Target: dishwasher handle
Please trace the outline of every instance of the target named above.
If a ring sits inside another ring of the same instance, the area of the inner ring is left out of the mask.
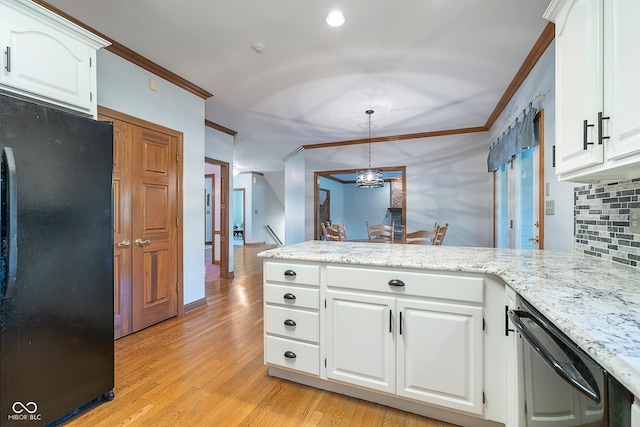
[[[602,400],[594,380],[590,383],[582,374],[576,370],[579,378],[567,371],[562,365],[544,346],[525,324],[521,318],[528,318],[532,320],[550,336],[557,343],[562,347],[567,347],[564,343],[559,342],[554,333],[550,331],[548,327],[535,316],[528,311],[520,310],[509,310],[508,315],[514,325],[520,334],[552,369],[562,378],[586,396],[598,403]],[[591,377],[590,373],[586,373]]]

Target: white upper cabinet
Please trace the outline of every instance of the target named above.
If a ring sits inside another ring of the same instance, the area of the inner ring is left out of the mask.
[[[560,179],[583,182],[609,181],[637,177],[640,160],[640,116],[635,105],[640,94],[640,83],[634,74],[640,61],[635,51],[640,40],[640,27],[634,24],[640,19],[640,3],[635,0],[553,0],[545,13],[545,17],[556,24],[556,171]]]
[[[96,113],[96,50],[109,44],[105,41],[38,5],[29,1],[19,0],[0,0],[0,44],[2,51],[2,66],[0,70],[0,90],[30,99],[95,117]]]

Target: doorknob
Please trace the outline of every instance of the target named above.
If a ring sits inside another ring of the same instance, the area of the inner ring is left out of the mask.
[[[116,244],[116,246],[121,248],[124,247],[129,247],[131,244],[132,243],[128,240],[124,240]]]
[[[144,240],[140,239],[136,239],[135,242],[136,245],[141,247],[147,245],[151,243],[149,239]]]
[[[529,238],[528,240],[537,243],[535,244],[539,244],[539,237],[537,236],[535,237]]]

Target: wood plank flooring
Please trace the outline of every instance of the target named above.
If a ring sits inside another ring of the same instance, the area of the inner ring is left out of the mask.
[[[148,427],[177,426],[363,426],[405,426],[456,427],[450,424],[368,402],[269,377],[263,362],[262,260],[255,255],[267,246],[238,246],[234,249],[235,279],[207,281],[206,292],[207,305],[179,318],[174,318],[115,341],[115,398],[73,418],[65,424],[70,427],[99,426],[109,427],[122,426]]]

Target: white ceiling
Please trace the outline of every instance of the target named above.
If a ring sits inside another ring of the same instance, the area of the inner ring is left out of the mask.
[[[372,136],[377,137],[483,126],[548,22],[541,17],[550,0],[306,0],[47,0],[50,4],[139,54],[214,94],[206,103],[206,119],[236,131],[233,163],[239,171],[275,171],[284,169],[283,158],[301,145],[367,138],[367,109],[373,109]],[[340,9],[346,16],[346,23],[340,28],[329,27],[324,21],[325,14],[334,9]],[[252,50],[252,43],[262,43],[265,48],[261,54]]]

